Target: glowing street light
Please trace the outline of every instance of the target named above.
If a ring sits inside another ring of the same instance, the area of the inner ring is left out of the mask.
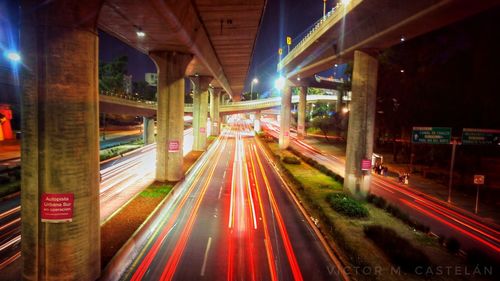
[[[144,31],[141,31],[143,30],[139,28],[138,30],[137,28],[136,35],[140,38],[146,37],[144,36],[146,35]]]
[[[251,96],[251,100],[253,100],[253,86],[254,84],[258,84],[258,82],[259,82],[257,78],[254,78],[251,82],[251,87],[250,92]]]
[[[285,86],[285,78],[281,76],[280,77],[276,79],[274,84],[275,88],[279,90],[280,92]]]
[[[350,0],[341,0],[341,3],[346,6],[350,3]]]
[[[21,61],[21,57],[19,53],[14,51],[8,51],[6,54],[7,59],[8,59],[13,62],[17,62]]]

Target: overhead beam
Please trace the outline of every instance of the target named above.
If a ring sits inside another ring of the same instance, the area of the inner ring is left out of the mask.
[[[150,0],[150,2],[173,30],[178,38],[197,58],[208,70],[215,80],[217,80],[222,88],[232,96],[234,95],[222,67],[214,48],[202,23],[191,1],[182,1],[170,0],[166,1],[156,0]]]

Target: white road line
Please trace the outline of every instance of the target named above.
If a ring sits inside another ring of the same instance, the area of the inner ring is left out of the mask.
[[[206,250],[205,251],[203,264],[202,266],[200,275],[204,277],[206,266],[208,255],[210,248],[212,239],[213,238],[209,237],[207,244]]]
[[[219,191],[218,198],[219,199],[221,199],[222,190],[224,186],[224,184],[222,184]]]

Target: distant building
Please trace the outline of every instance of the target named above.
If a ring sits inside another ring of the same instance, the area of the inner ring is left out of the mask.
[[[123,82],[124,92],[127,94],[131,94],[132,92],[132,75],[124,75],[123,80],[124,80]]]
[[[148,84],[150,86],[157,86],[157,84],[158,78],[157,73],[146,73],[145,76],[145,80]]]

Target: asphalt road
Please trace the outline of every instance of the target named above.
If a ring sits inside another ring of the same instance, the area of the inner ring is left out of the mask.
[[[148,231],[153,233],[141,252],[122,277],[123,280],[338,280],[332,263],[307,221],[298,210],[290,195],[282,185],[280,178],[270,164],[262,149],[256,142],[250,129],[242,125],[236,125],[230,130],[226,130],[198,162],[193,171],[176,190],[169,203],[160,212],[164,219]]]
[[[372,174],[370,190],[374,194],[385,198],[387,202],[396,206],[408,214],[413,218],[419,222],[430,227],[431,231],[436,234],[456,238],[460,243],[463,249],[478,249],[500,262],[500,232],[497,226],[489,225],[482,222],[480,218],[475,215],[448,205],[444,202],[415,190],[409,185],[400,184],[395,179]],[[325,153],[297,139],[292,133],[290,145],[304,155],[313,159],[338,174],[344,176],[345,168],[344,160]],[[264,123],[263,126],[273,137],[277,138],[279,133],[279,128],[274,124]]]

